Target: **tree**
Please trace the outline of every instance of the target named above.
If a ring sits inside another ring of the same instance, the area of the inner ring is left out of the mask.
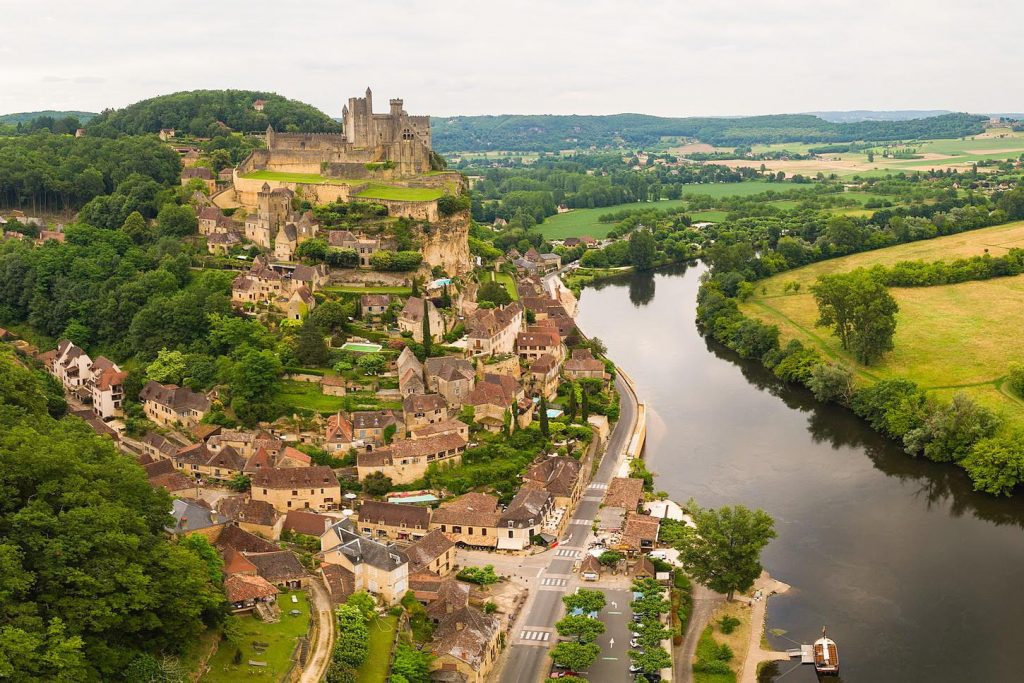
[[[362,482],[363,490],[369,495],[378,497],[387,494],[392,488],[393,484],[392,479],[381,472],[372,472],[365,477]]]
[[[325,343],[323,330],[308,316],[303,322],[297,335],[294,350],[296,358],[303,366],[315,368],[325,366],[328,361],[328,350]]]
[[[601,553],[597,560],[602,564],[611,567],[613,567],[621,561],[622,557],[621,553],[609,550]]]
[[[507,290],[501,283],[494,280],[485,280],[480,286],[477,292],[477,302],[490,302],[498,306],[509,304],[511,302],[511,298]]]
[[[186,357],[181,351],[175,350],[171,351],[165,348],[159,351],[155,360],[146,367],[146,376],[151,380],[162,383],[181,384],[184,378],[186,369]]]
[[[636,229],[630,234],[629,243],[629,260],[632,266],[637,270],[643,271],[648,270],[653,266],[657,253],[657,245],[654,237],[651,231],[647,229]]]
[[[598,590],[586,589],[580,588],[574,593],[563,596],[562,599],[567,611],[580,610],[585,614],[597,612],[604,608],[606,601],[604,593]]]
[[[374,376],[379,375],[386,371],[387,367],[387,360],[382,354],[378,353],[362,354],[357,358],[356,363],[357,368],[364,374]]]
[[[152,239],[153,234],[142,215],[137,211],[133,211],[126,219],[121,227],[121,231],[132,239],[137,244],[141,244]]]
[[[365,622],[369,622],[375,614],[377,605],[375,600],[370,594],[365,591],[357,591],[347,598],[345,604],[356,607],[362,615]]]
[[[250,477],[244,474],[236,474],[232,479],[228,481],[227,485],[232,491],[241,492],[248,491],[251,485],[251,481]]]
[[[486,587],[495,584],[501,579],[495,572],[493,565],[488,564],[482,567],[477,567],[471,566],[463,568],[457,575],[457,579]]]
[[[834,402],[847,406],[853,394],[853,378],[850,372],[844,366],[827,363],[818,363],[812,367],[807,385],[818,401],[825,402]]]
[[[557,630],[560,635],[564,637],[571,637],[582,643],[587,643],[594,642],[598,636],[605,632],[605,626],[600,620],[584,615],[571,615],[563,618],[555,624]]]
[[[198,228],[198,220],[192,208],[187,205],[179,205],[172,203],[167,203],[161,208],[157,217],[158,232],[161,236],[174,237],[184,237],[195,234]]]
[[[818,325],[834,327],[834,334],[839,338],[844,349],[852,351],[858,361],[864,364],[871,364],[887,351],[892,351],[898,305],[885,286],[863,268],[848,273],[820,276],[812,288],[819,310]]]
[[[423,304],[422,325],[422,340],[425,356],[430,358],[432,341],[430,320],[429,313],[429,300],[424,298]]]
[[[731,601],[735,592],[748,590],[762,570],[759,558],[762,550],[775,535],[773,518],[761,510],[752,511],[741,505],[704,510],[690,500],[689,508],[696,528],[685,528],[683,542],[679,545],[681,563],[693,578],[715,591],[725,593]]]
[[[332,660],[356,668],[362,665],[368,653],[369,641],[369,633],[364,616],[356,605],[343,604],[334,609],[337,621],[337,638],[332,655]]]
[[[228,378],[233,408],[241,421],[250,424],[273,417],[274,411],[274,403],[281,389],[281,378],[283,367],[276,354],[268,349],[260,351],[250,349],[232,365]]]
[[[391,669],[392,676],[402,676],[410,683],[430,683],[430,672],[434,657],[429,650],[418,650],[403,642],[397,647]]]
[[[119,680],[136,664],[140,670],[151,670],[158,654],[180,654],[206,626],[216,626],[222,621],[224,597],[201,542],[180,543],[168,538],[165,529],[171,502],[165,491],[149,486],[144,471],[80,420],[50,418],[46,395],[33,374],[0,350],[0,483],[5,492],[0,524],[0,677],[21,681],[48,680]]]
[[[581,423],[587,423],[589,416],[589,393],[585,389],[582,393],[581,412]]]
[[[551,652],[551,656],[556,664],[574,671],[584,671],[596,660],[600,653],[600,647],[595,643],[582,643],[570,641],[558,642]]]
[[[976,403],[961,391],[953,395],[950,403],[925,410],[926,415],[920,425],[907,431],[903,438],[907,452],[915,455],[922,453],[931,460],[942,462],[957,462],[966,457],[975,443],[994,434],[1000,423],[999,417],[989,409]]]
[[[645,648],[641,650],[630,650],[629,655],[633,662],[638,666],[646,673],[654,673],[658,672],[662,669],[671,666],[672,661],[670,656],[661,646]]]
[[[1004,437],[995,437],[983,439],[974,444],[969,453],[961,462],[971,479],[975,490],[982,491],[997,496],[1002,495],[1009,496],[1012,492],[1024,479],[1024,441],[1021,434]]]
[[[542,391],[540,398],[538,410],[539,410],[539,415],[540,431],[545,438],[549,438],[549,425],[547,413],[547,402],[545,396]]]
[[[577,404],[576,387],[575,383],[570,380],[567,384],[566,403],[566,414],[571,423],[575,419],[577,408]]]

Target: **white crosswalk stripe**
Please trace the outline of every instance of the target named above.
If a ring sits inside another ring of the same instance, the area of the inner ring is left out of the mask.
[[[556,557],[576,558],[580,555],[580,551],[571,549],[561,548],[556,551]]]
[[[550,632],[544,631],[524,631],[521,632],[520,637],[522,640],[543,641],[548,641],[550,637]]]
[[[563,578],[546,577],[541,580],[541,586],[567,586],[567,580]]]
[[[604,483],[594,483],[590,485],[589,484],[588,489],[603,490],[608,488],[608,485]]]
[[[570,524],[576,525],[587,526],[591,526],[592,522],[590,520],[581,519],[577,520],[573,520]]]

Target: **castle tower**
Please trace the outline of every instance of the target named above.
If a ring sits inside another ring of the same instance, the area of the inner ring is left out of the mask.
[[[268,125],[266,132],[266,141],[268,149],[273,149],[274,145],[275,137],[275,133],[271,125]]]

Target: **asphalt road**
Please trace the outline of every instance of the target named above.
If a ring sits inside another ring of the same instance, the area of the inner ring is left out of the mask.
[[[631,661],[628,654],[630,648],[632,611],[629,606],[632,599],[632,592],[626,589],[616,590],[605,589],[606,605],[598,617],[606,624],[606,632],[597,639],[602,651],[598,659],[586,672],[588,681],[601,682],[632,681],[634,677],[627,672]]]
[[[547,651],[558,640],[554,625],[562,615],[561,597],[568,591],[567,584],[571,581],[574,562],[583,557],[593,521],[596,517],[606,488],[618,469],[636,418],[637,409],[634,396],[618,374],[614,383],[620,395],[620,417],[613,430],[597,471],[567,526],[567,530],[557,547],[546,553],[547,565],[541,568],[531,590],[531,596],[518,621],[513,627],[508,639],[510,646],[500,679],[500,683],[533,683],[546,677],[551,663]],[[615,648],[619,660],[600,660],[595,666],[614,668],[616,672],[608,678],[590,677],[595,681],[628,680],[621,658],[628,660],[628,591],[627,598],[619,604],[624,615],[601,615],[609,620],[607,638],[615,638]],[[603,656],[617,656],[607,654],[606,643],[602,643]],[[626,633],[625,639],[621,644],[617,633]]]

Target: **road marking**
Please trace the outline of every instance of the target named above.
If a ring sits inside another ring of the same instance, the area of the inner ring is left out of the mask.
[[[578,520],[574,520],[570,523],[573,525],[591,526],[593,521],[582,519]]]
[[[615,657],[602,657],[602,660],[612,661],[616,661],[619,659]]]
[[[520,635],[520,638],[524,640],[539,641],[548,641],[550,637],[550,632],[544,631],[527,631],[523,630]]]
[[[556,551],[556,556],[560,557],[573,558],[579,557],[581,551],[572,549],[565,548],[561,548]]]
[[[564,586],[567,584],[567,580],[563,578],[558,578],[546,577],[541,580],[541,586]]]
[[[588,486],[588,489],[603,490],[608,488],[608,484],[604,483],[593,483]]]
[[[610,611],[606,613],[609,614],[616,615],[620,615],[623,613],[620,611]]]

